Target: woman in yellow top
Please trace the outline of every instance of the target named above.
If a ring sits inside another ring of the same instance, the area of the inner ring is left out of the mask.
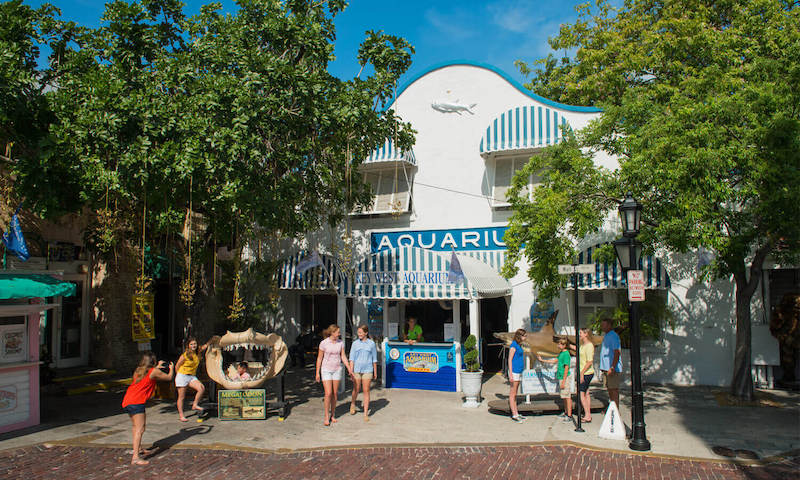
[[[176,371],[175,382],[178,394],[177,405],[180,421],[184,422],[188,421],[184,414],[184,401],[187,387],[193,388],[196,392],[192,406],[192,410],[196,410],[202,412],[203,408],[198,404],[205,390],[204,385],[196,378],[196,372],[199,365],[200,359],[198,354],[206,350],[209,344],[208,342],[200,347],[198,353],[198,345],[195,338],[191,337],[188,340],[185,352],[180,356],[176,365]]]
[[[581,343],[580,348],[580,363],[579,372],[580,376],[579,393],[581,404],[583,408],[583,414],[582,421],[588,423],[592,421],[591,412],[591,398],[589,392],[589,387],[594,375],[593,363],[594,353],[594,346],[591,336],[591,332],[586,328],[580,328],[579,335]]]

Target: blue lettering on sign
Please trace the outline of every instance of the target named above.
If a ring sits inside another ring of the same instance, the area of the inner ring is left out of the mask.
[[[503,236],[508,227],[493,227],[462,229],[389,232],[375,232],[371,234],[371,252],[376,253],[388,249],[393,249],[406,246],[417,247],[435,251],[506,250],[506,245],[503,241]]]

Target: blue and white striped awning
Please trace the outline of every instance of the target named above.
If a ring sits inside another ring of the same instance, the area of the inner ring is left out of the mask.
[[[392,139],[388,139],[382,146],[376,149],[364,160],[363,164],[391,163],[398,162],[406,163],[412,165],[416,165],[416,160],[412,150],[406,151],[398,150],[393,144]]]
[[[619,289],[626,288],[626,280],[623,276],[621,266],[615,261],[611,266],[607,263],[595,262],[595,272],[591,274],[577,274],[579,289],[591,290],[602,289]],[[639,267],[644,273],[646,289],[669,289],[671,285],[669,277],[660,259],[649,255],[641,258]],[[601,245],[593,247],[589,247],[578,255],[578,263],[592,263],[592,254],[595,248]],[[571,276],[567,288],[575,288]]]
[[[478,256],[457,254],[463,260],[462,267],[467,280],[456,283],[449,283],[447,279],[450,263],[451,253],[428,250],[417,247],[406,246],[393,249],[387,249],[369,256],[355,268],[353,278],[343,277],[343,288],[340,292],[349,297],[362,297],[390,299],[414,299],[421,300],[485,298],[510,294],[511,289],[507,281],[498,276],[495,265],[482,264]],[[492,257],[500,263],[499,257]]]
[[[490,123],[484,131],[480,146],[480,154],[485,155],[495,152],[531,149],[544,147],[558,143],[563,136],[564,129],[568,127],[567,121],[559,111],[546,107],[534,105],[513,108],[501,114]]]
[[[319,254],[325,268],[320,267],[312,268],[306,271],[302,274],[297,274],[296,269],[297,263],[313,253],[308,251],[300,251],[287,258],[282,264],[278,273],[278,285],[280,289],[289,290],[309,290],[313,289],[330,291],[339,289],[342,283],[342,275],[335,259],[329,255]]]

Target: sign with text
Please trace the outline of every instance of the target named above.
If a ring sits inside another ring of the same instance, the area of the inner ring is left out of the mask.
[[[247,390],[218,390],[218,417],[222,420],[262,420],[266,418],[266,393],[265,389],[251,389]]]
[[[628,298],[630,302],[640,302],[645,300],[645,289],[644,272],[641,270],[630,270],[627,272],[628,294]]]
[[[406,231],[392,232],[376,232],[371,234],[371,252],[376,253],[388,249],[394,249],[407,246],[422,248],[435,251],[494,250],[506,250],[506,245],[502,240],[507,227],[485,227],[478,228],[439,230]]]
[[[563,275],[576,273],[581,274],[590,274],[595,273],[596,269],[597,268],[595,264],[580,264],[576,265],[566,264],[559,264],[558,267],[558,273]]]
[[[425,352],[412,351],[408,352],[405,352],[403,358],[403,368],[408,372],[431,373],[436,373],[439,369],[439,361],[437,353],[433,352]]]
[[[132,340],[139,342],[143,342],[155,338],[154,331],[154,294],[146,294],[142,295],[132,295]]]

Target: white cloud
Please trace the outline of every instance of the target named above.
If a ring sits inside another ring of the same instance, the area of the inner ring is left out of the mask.
[[[479,30],[475,25],[472,25],[474,17],[468,13],[460,10],[455,10],[448,12],[440,12],[434,8],[425,11],[424,17],[434,32],[448,40],[464,40],[476,36]]]
[[[495,24],[506,30],[519,33],[528,31],[535,22],[536,17],[536,13],[534,9],[534,2],[531,1],[518,0],[514,1],[500,1],[486,5],[486,7],[491,17],[491,21]]]

